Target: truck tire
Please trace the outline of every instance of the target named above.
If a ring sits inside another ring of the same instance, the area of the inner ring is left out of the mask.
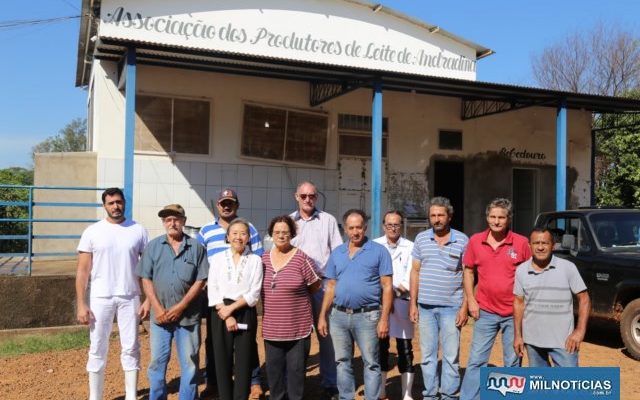
[[[620,325],[621,336],[628,352],[635,360],[640,360],[640,299],[636,299],[627,304],[622,313]]]

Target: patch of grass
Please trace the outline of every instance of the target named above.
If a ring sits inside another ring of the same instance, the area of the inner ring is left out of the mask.
[[[25,354],[52,351],[61,351],[71,349],[81,348],[89,346],[89,338],[86,330],[72,332],[65,332],[54,334],[30,335],[21,336],[0,340],[0,358],[6,358],[13,357]]]

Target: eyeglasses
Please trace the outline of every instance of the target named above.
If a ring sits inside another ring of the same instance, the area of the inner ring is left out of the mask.
[[[403,225],[401,224],[385,224],[384,227],[388,229],[398,229]]]
[[[308,198],[311,200],[315,200],[317,198],[317,194],[313,193],[309,194],[298,194],[298,197],[302,200],[304,201],[305,200]]]
[[[218,203],[222,208],[232,208],[236,203],[236,202],[229,200],[225,201],[222,201]]]

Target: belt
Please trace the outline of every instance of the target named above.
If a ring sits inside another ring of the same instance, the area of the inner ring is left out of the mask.
[[[366,312],[379,310],[380,306],[379,305],[367,306],[359,308],[353,309],[355,308],[350,308],[337,305],[332,306],[337,310],[340,311],[344,312],[348,314],[354,314]]]

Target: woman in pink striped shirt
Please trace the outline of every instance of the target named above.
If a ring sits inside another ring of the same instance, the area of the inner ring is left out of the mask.
[[[262,256],[263,269],[263,288],[262,292],[263,308],[263,321],[262,325],[266,356],[266,369],[270,392],[270,400],[298,400],[303,399],[306,362],[310,347],[310,336],[313,326],[313,320],[311,304],[311,294],[319,289],[321,281],[316,272],[313,260],[299,249],[291,245],[291,239],[296,235],[296,225],[288,215],[276,217],[269,223],[268,232],[273,239],[273,248]]]

